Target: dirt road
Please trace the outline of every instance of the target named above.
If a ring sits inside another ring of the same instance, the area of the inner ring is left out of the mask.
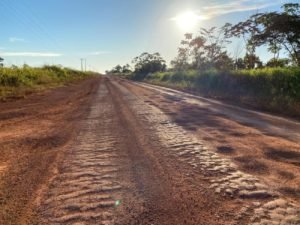
[[[0,126],[8,128],[0,133],[1,144],[8,137],[19,141],[19,135],[32,138],[37,135],[39,126],[51,136],[57,131],[57,140],[51,148],[46,146],[54,142],[41,135],[36,138],[38,145],[25,145],[30,153],[26,154],[27,160],[33,166],[18,165],[13,157],[16,152],[11,150],[18,147],[8,140],[6,159],[0,161],[1,175],[4,181],[0,186],[2,207],[0,217],[1,224],[67,224],[82,225],[103,224],[164,225],[203,224],[209,225],[278,224],[300,224],[299,198],[300,172],[299,123],[290,120],[245,110],[163,88],[116,79],[103,77],[69,89],[69,94],[55,91],[59,103],[55,104],[51,95],[44,96],[51,103],[40,108],[34,106],[35,112],[56,112],[55,116],[47,119],[51,126],[37,119],[33,112],[32,117],[20,116],[31,103],[42,101],[40,99],[8,104],[2,115]],[[36,172],[25,177],[20,171],[16,172],[22,180],[12,179],[17,187],[13,196],[9,195],[8,177],[13,175],[14,166],[25,172],[31,169]],[[19,204],[15,195],[21,196],[24,202]],[[68,95],[72,107],[63,100]],[[22,112],[15,108],[24,105]],[[36,119],[38,124],[30,126]],[[75,111],[77,116],[71,116]]]

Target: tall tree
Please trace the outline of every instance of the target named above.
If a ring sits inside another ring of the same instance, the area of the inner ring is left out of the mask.
[[[225,30],[231,25],[226,23],[226,25],[218,29],[215,27],[208,29],[201,28],[200,32],[194,39],[192,34],[185,34],[185,40],[181,41],[181,45],[178,51],[178,56],[171,63],[175,69],[180,70],[184,70],[190,67],[196,69],[203,70],[211,68],[215,68],[223,70],[226,69],[233,69],[233,62],[225,49],[225,45],[229,43],[229,37],[225,35]]]
[[[290,60],[288,59],[279,59],[273,58],[269,60],[266,64],[266,66],[271,67],[283,67],[288,66]]]
[[[253,38],[258,32],[259,31],[257,25],[257,23],[254,18],[250,17],[248,20],[240,22],[237,24],[233,26],[227,26],[229,27],[225,30],[226,36],[231,37],[235,37],[242,38],[245,44],[246,48],[246,53],[244,59],[245,66],[250,69],[254,68],[257,60],[259,56],[256,56],[256,49],[259,45],[258,44]]]
[[[244,63],[246,68],[249,69],[260,68],[264,65],[263,64],[259,58],[259,57],[254,54],[249,54],[247,52],[244,58]]]
[[[181,41],[181,44],[179,48],[178,49],[178,53],[177,57],[173,60],[171,61],[171,65],[172,65],[174,69],[180,71],[188,69],[189,65],[189,58],[191,50],[191,48],[190,43],[193,37],[194,36],[190,33],[187,33],[183,36],[185,36],[185,39]]]
[[[129,64],[127,64],[123,66],[122,69],[122,73],[128,73],[132,72]]]
[[[122,66],[120,65],[118,65],[114,67],[111,71],[111,73],[122,73]]]
[[[145,78],[148,74],[161,71],[165,71],[166,69],[166,63],[159,53],[154,53],[152,54],[145,52],[139,56],[134,58],[132,62],[134,65],[134,71],[136,75],[135,79],[141,79]]]
[[[293,4],[284,4],[282,8],[283,8],[283,12],[276,12],[262,13],[256,14],[252,16],[247,20],[239,23],[232,27],[230,33],[234,36],[239,36],[247,34],[250,34],[249,43],[254,46],[268,45],[270,51],[274,54],[274,58],[278,55],[281,48],[286,50],[289,54],[293,63],[299,66],[300,64],[300,5],[297,3]]]
[[[258,34],[254,38],[254,40],[261,44],[267,43],[276,44],[282,46],[289,54],[292,60],[296,65],[300,66],[300,4],[284,4],[283,7],[284,11],[280,13],[276,12],[262,14],[258,14],[254,16],[262,28]]]

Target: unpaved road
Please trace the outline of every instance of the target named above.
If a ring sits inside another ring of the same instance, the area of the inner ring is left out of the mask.
[[[1,151],[5,153],[0,163],[2,181],[0,185],[0,224],[63,224],[82,225],[103,224],[164,225],[203,224],[209,225],[278,224],[300,224],[299,198],[300,194],[300,168],[299,123],[289,120],[225,105],[172,90],[112,78],[102,77],[52,92],[11,103],[1,103],[0,132]]]

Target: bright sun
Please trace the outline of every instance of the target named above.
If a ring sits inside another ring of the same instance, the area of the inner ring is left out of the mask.
[[[204,18],[200,16],[193,12],[189,11],[175,17],[174,19],[182,31],[187,32],[191,31],[195,28],[199,21],[203,19]]]

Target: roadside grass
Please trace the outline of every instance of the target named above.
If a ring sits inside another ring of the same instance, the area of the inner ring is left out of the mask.
[[[159,72],[147,76],[146,81],[150,83],[166,86],[198,93],[205,96],[210,97],[238,102],[268,111],[277,112],[294,116],[300,117],[300,67],[289,67],[285,68],[267,68],[248,70],[226,71],[209,70],[201,72],[194,70],[166,72]]]
[[[94,75],[93,73],[89,72],[83,72],[67,68],[64,68],[56,66],[46,66],[39,68],[35,68],[27,66],[20,67],[8,67],[0,68],[0,99],[4,100],[8,98],[21,98],[30,93],[54,87],[57,87],[73,81],[79,80]]]

